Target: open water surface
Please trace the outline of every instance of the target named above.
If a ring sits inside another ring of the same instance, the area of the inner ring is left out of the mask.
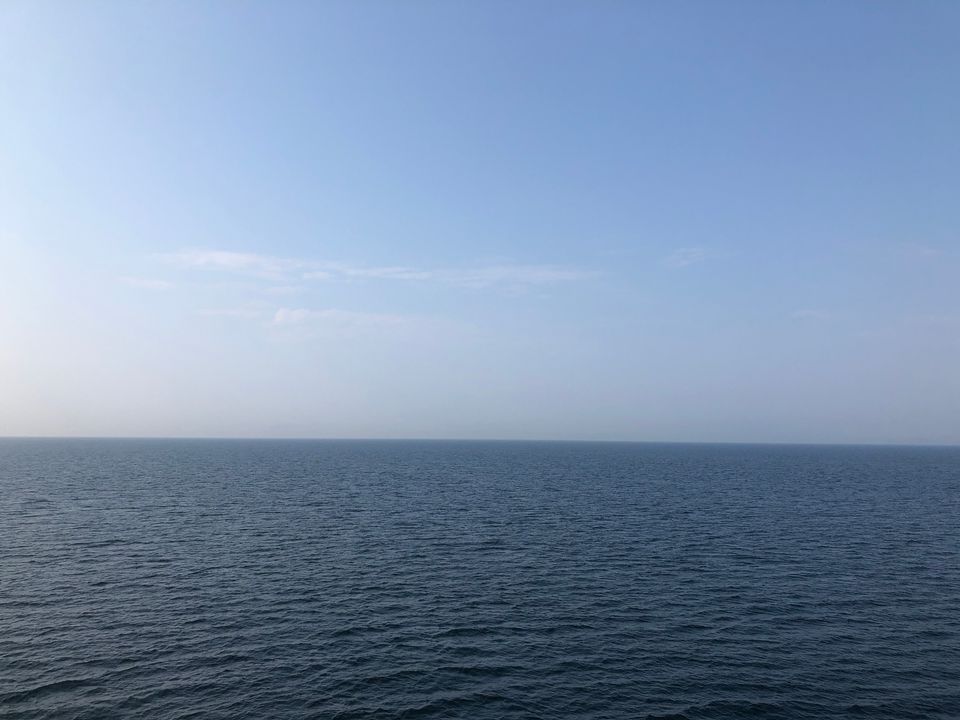
[[[710,718],[960,718],[960,449],[543,443],[69,440],[0,440],[0,718],[21,720],[47,718],[511,719]]]

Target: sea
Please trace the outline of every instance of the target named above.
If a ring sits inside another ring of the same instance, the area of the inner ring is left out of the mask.
[[[144,718],[281,719],[671,719],[960,718],[960,448],[536,442],[0,439],[0,715],[4,720]]]

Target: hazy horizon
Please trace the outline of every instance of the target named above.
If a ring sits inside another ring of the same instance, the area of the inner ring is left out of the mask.
[[[696,446],[713,447],[719,446],[744,447],[801,447],[870,448],[935,449],[940,448],[950,450],[958,448],[960,444],[952,443],[843,443],[788,441],[708,441],[609,439],[597,440],[538,438],[455,437],[339,437],[283,436],[107,436],[64,435],[60,436],[26,435],[0,436],[0,441],[11,440],[42,441],[74,440],[111,441],[264,442],[369,443],[433,443],[440,444],[451,443],[557,445],[604,445]]]
[[[8,2],[0,11],[0,436],[317,439],[434,439],[960,445],[960,100],[953,87],[960,72],[960,5],[932,2],[602,4],[590,3],[112,3]]]

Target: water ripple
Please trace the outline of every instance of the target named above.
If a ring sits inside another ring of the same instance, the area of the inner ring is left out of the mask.
[[[755,718],[958,718],[960,710],[960,451],[934,448],[849,448],[502,443],[1,440],[0,453],[0,716],[12,720],[71,718],[468,718],[472,719]]]

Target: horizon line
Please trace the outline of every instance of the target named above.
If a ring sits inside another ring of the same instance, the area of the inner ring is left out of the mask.
[[[523,438],[471,437],[363,437],[355,436],[333,437],[309,436],[200,436],[152,435],[0,435],[0,440],[130,440],[204,441],[301,442],[471,442],[479,443],[614,444],[679,445],[785,446],[810,447],[853,447],[960,448],[960,442],[892,442],[874,441],[856,442],[820,441],[675,440],[595,439]]]

